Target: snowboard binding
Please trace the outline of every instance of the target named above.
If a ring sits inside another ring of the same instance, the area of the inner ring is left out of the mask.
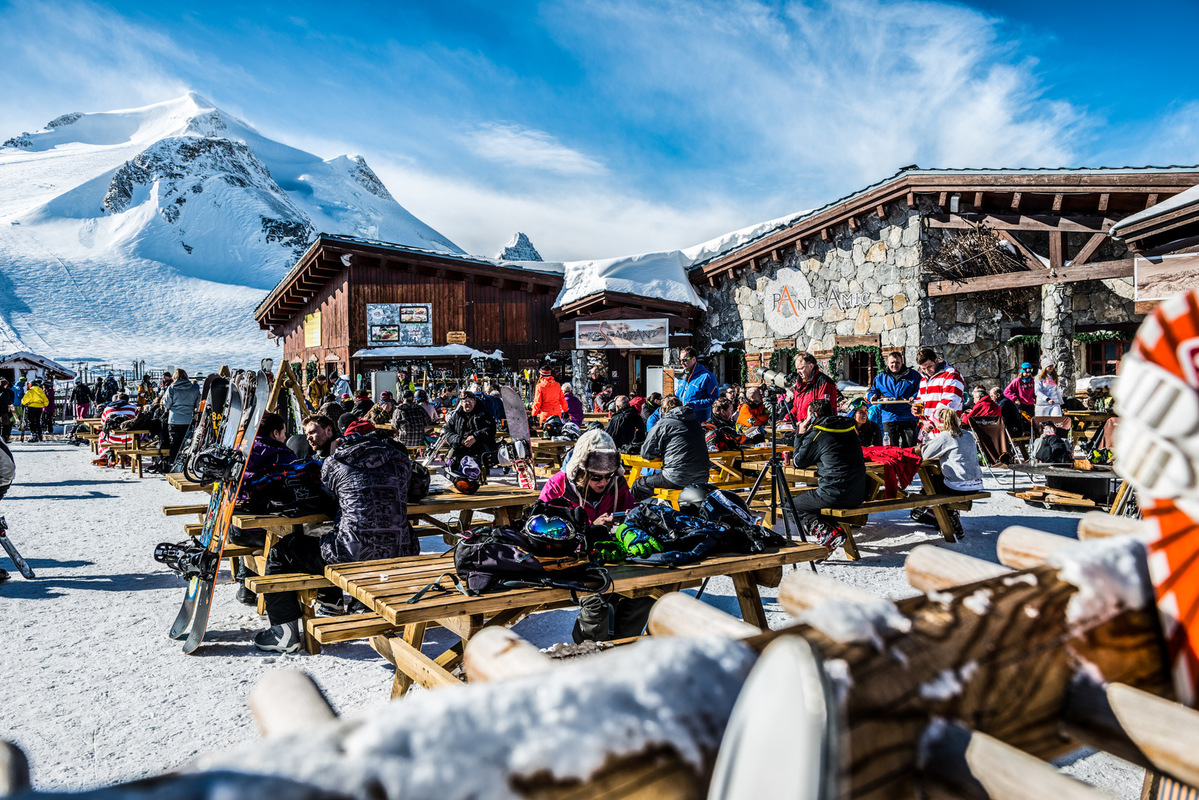
[[[189,466],[189,472],[198,478],[199,482],[206,483],[224,479],[246,457],[237,449],[218,445],[196,454]]]
[[[181,543],[161,543],[156,545],[153,556],[156,561],[165,565],[171,570],[185,580],[189,580],[193,577],[203,577],[209,574],[209,569],[213,560],[207,550],[190,541]]]

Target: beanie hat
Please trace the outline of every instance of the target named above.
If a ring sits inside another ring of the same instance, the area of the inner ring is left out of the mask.
[[[1020,367],[1021,371],[1031,370],[1031,364],[1028,362],[1023,362]]]
[[[553,374],[551,370],[543,367],[539,371],[540,377],[552,377]]]
[[[1041,357],[1040,362],[1042,369],[1051,365],[1056,366],[1055,360],[1052,356],[1044,353]]]
[[[345,434],[368,434],[374,432],[376,429],[374,424],[367,420],[358,419],[349,424],[345,429]]]
[[[466,390],[461,393],[460,399],[463,400],[469,399],[473,400],[477,400],[477,396],[474,391]]]

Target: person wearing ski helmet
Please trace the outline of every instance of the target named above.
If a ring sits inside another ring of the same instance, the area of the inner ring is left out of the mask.
[[[636,501],[624,478],[619,453],[612,438],[602,430],[588,430],[581,435],[563,469],[550,478],[542,490],[539,500],[564,502],[574,509],[582,509],[589,527],[586,533],[588,541],[594,542],[609,538],[610,530],[619,523],[616,515],[634,508]],[[621,595],[602,596],[593,595],[580,599],[580,608],[572,632],[573,642],[578,643],[639,636],[643,632],[653,602],[652,598],[633,598]]]
[[[464,391],[458,404],[447,420],[444,430],[451,460],[469,456],[483,469],[489,468],[493,462],[494,452],[497,448],[496,437],[496,421],[486,410],[473,392]]]

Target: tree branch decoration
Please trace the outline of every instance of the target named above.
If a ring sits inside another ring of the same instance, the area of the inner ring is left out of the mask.
[[[1005,347],[1012,349],[1022,346],[1029,345],[1040,345],[1042,338],[1042,334],[1024,334],[1014,336],[1004,342]]]
[[[1099,330],[1099,331],[1075,333],[1074,340],[1085,344],[1110,341],[1124,341],[1133,339],[1130,334],[1109,330]]]
[[[971,278],[1027,271],[1029,266],[1014,251],[1011,245],[999,237],[992,229],[980,225],[953,236],[946,236],[939,247],[925,256],[922,262],[923,270],[937,280],[960,282]],[[981,307],[993,307],[1010,320],[1023,318],[1032,299],[1031,290],[1026,288],[1000,289],[975,293],[971,299]]]

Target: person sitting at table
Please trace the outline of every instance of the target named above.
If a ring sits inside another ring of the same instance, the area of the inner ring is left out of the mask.
[[[613,409],[611,405],[615,397],[615,388],[613,384],[609,383],[605,383],[599,393],[594,396],[593,401],[593,413],[611,413]]]
[[[972,391],[973,403],[960,420],[967,425],[971,419],[996,418],[1002,417],[1002,411],[991,395],[982,385],[976,385]],[[996,389],[993,394],[999,394]]]
[[[391,392],[386,390],[381,392],[379,402],[373,405],[364,418],[376,425],[386,424],[390,424],[393,415],[397,405]]]
[[[573,385],[570,383],[562,383],[561,387],[566,403],[567,411],[570,421],[577,425],[582,425],[584,421],[584,407],[582,401],[573,391]]]
[[[1041,427],[1041,435],[1032,444],[1030,450],[1033,460],[1040,463],[1049,464],[1073,464],[1073,453],[1069,442],[1052,422],[1044,422]]]
[[[639,455],[650,460],[662,459],[663,467],[660,472],[650,475],[643,475],[635,480],[631,488],[638,501],[651,498],[657,488],[678,489],[689,485],[708,482],[709,462],[704,430],[695,417],[694,410],[672,394],[663,401],[661,418],[649,432]]]
[[[415,392],[408,390],[403,393],[402,402],[395,409],[391,422],[396,432],[398,441],[409,448],[422,448],[425,444],[426,436],[433,426],[433,421],[428,414],[415,400]]]
[[[584,432],[577,441],[569,459],[562,469],[548,480],[539,497],[540,501],[563,500],[573,509],[582,508],[591,528],[586,534],[589,542],[610,538],[609,533],[617,523],[614,514],[629,511],[637,502],[625,481],[615,441],[603,430],[594,429]],[[616,594],[608,596],[592,595],[580,598],[580,608],[572,632],[573,642],[600,641],[638,636],[643,632],[653,601],[652,597],[635,598]]]
[[[138,408],[129,401],[129,396],[124,393],[118,393],[113,396],[113,401],[105,407],[101,415],[101,430],[98,440],[98,458],[92,462],[99,466],[113,466],[117,461],[111,446],[127,447],[131,440],[131,436],[120,429],[119,425],[136,417]]]
[[[836,415],[832,403],[827,398],[819,397],[807,404],[808,416],[797,425],[794,438],[793,465],[800,469],[816,466],[818,485],[816,489],[804,492],[794,499],[794,508],[803,530],[832,553],[847,537],[840,525],[821,519],[820,510],[827,508],[856,508],[865,500],[867,477],[862,447],[853,420]]]
[[[883,446],[883,438],[882,431],[877,424],[869,419],[869,405],[861,404],[854,409],[852,417],[862,447]]]
[[[326,565],[412,556],[420,552],[419,542],[407,520],[407,496],[412,464],[403,448],[373,436],[374,426],[367,421],[357,421],[347,430],[334,451],[321,467],[321,485],[336,501],[338,510],[331,530],[319,537],[293,534],[275,543],[267,557],[266,576],[299,572],[322,575]],[[302,611],[296,592],[279,592],[266,594],[265,605],[270,626],[254,636],[254,644],[259,650],[288,653],[297,651],[302,645],[299,626]]]
[[[1022,437],[1028,435],[1027,421],[1017,404],[1005,396],[999,387],[992,387],[988,393],[991,399],[999,409],[1001,417],[1010,437]]]
[[[336,448],[340,440],[340,435],[337,425],[329,417],[322,414],[318,414],[303,418],[302,423],[305,437],[311,450],[315,456],[322,459],[328,457]]]
[[[494,464],[494,454],[497,447],[496,438],[496,421],[486,410],[473,392],[463,391],[458,405],[450,415],[446,422],[444,431],[449,451],[448,460],[456,460],[469,455],[485,471]]]
[[[616,449],[620,452],[638,452],[647,435],[645,422],[631,405],[627,395],[618,395],[613,402],[615,410],[607,425],[607,433],[615,443]]]
[[[659,409],[663,400],[663,395],[658,392],[653,392],[646,396],[639,413],[646,422],[647,431],[652,427],[651,418]]]
[[[932,474],[933,486],[937,494],[967,494],[983,490],[983,478],[978,456],[977,444],[972,433],[962,427],[957,411],[945,406],[938,408],[933,419],[937,432],[914,451],[925,460],[940,460],[940,473]],[[910,511],[912,520],[936,526],[936,519],[930,507]],[[958,538],[965,536],[958,510],[947,508],[953,530]]]
[[[708,421],[703,423],[707,448],[711,452],[743,449],[748,440],[736,430],[737,405],[725,395],[716,400],[712,407],[712,411]]]
[[[766,428],[771,424],[770,411],[763,401],[763,395],[760,387],[751,387],[745,401],[739,408],[737,420],[737,427],[743,433],[754,427]]]
[[[286,424],[281,415],[267,411],[262,417],[243,472],[237,505],[247,513],[266,513],[272,503],[284,507],[303,505],[331,513],[336,510],[323,501],[327,496],[321,491],[320,462],[301,459],[287,446]],[[265,544],[265,531],[261,529],[242,529],[230,524],[228,540],[230,544],[241,547],[263,548]],[[240,559],[235,577],[240,584],[236,594],[237,601],[250,605],[256,604],[256,595],[244,586],[244,579],[252,573],[248,568],[247,559]]]

